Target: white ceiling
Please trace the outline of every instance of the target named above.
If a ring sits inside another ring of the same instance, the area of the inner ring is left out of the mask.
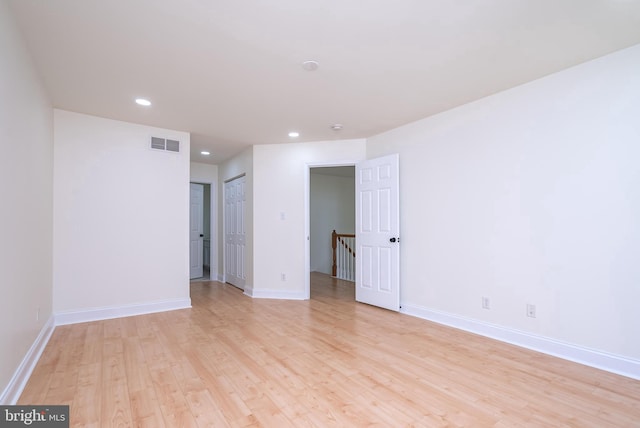
[[[217,164],[253,144],[290,142],[288,131],[299,130],[298,142],[367,137],[626,47],[640,43],[640,0],[250,0],[9,0],[55,107],[63,109],[132,122],[192,132],[192,160]],[[318,71],[305,71],[300,64],[307,59],[320,62]],[[134,97],[148,97],[154,104],[147,109],[133,104]],[[206,148],[214,154],[207,160],[198,153]],[[340,132],[329,128],[336,122],[344,125]]]

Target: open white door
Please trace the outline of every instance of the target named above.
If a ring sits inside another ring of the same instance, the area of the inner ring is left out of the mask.
[[[190,279],[203,277],[203,245],[204,241],[203,220],[204,198],[204,185],[192,183],[190,185]]]
[[[362,162],[356,165],[356,243],[357,247],[356,280],[356,301],[365,303],[396,311],[400,309],[399,294],[399,155],[395,154]]]

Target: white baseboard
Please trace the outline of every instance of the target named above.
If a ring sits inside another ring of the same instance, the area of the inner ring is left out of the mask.
[[[550,355],[628,377],[640,380],[640,361],[559,341],[554,339],[496,325],[444,312],[434,310],[414,305],[403,304],[401,312],[406,314],[477,334]]]
[[[185,298],[183,299],[174,299],[138,304],[97,308],[93,308],[76,311],[60,312],[55,314],[55,325],[63,325],[102,320],[124,317],[154,313],[180,309],[191,308],[191,298]]]
[[[277,290],[255,289],[250,286],[245,286],[244,290],[244,294],[249,296],[253,298],[268,299],[298,300],[307,300],[304,291],[293,291]]]
[[[20,364],[0,397],[0,405],[15,405],[23,391],[26,384],[49,340],[55,328],[54,316],[51,316],[42,328],[39,334],[28,351]]]

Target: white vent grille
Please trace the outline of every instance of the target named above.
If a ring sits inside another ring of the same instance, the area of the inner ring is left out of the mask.
[[[180,141],[167,139],[166,142],[166,150],[169,151],[175,152],[179,152],[179,142]]]
[[[165,139],[160,138],[156,137],[152,137],[151,140],[151,148],[154,149],[161,150],[165,150]]]
[[[151,137],[151,149],[158,150],[168,151],[178,153],[180,148],[180,142],[176,140],[167,139],[156,137]]]

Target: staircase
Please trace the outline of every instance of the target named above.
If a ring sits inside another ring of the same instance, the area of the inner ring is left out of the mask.
[[[337,278],[355,282],[355,265],[356,261],[355,246],[355,240],[356,238],[354,234],[339,234],[334,230],[332,233],[332,250],[333,254],[332,259],[332,275]]]

